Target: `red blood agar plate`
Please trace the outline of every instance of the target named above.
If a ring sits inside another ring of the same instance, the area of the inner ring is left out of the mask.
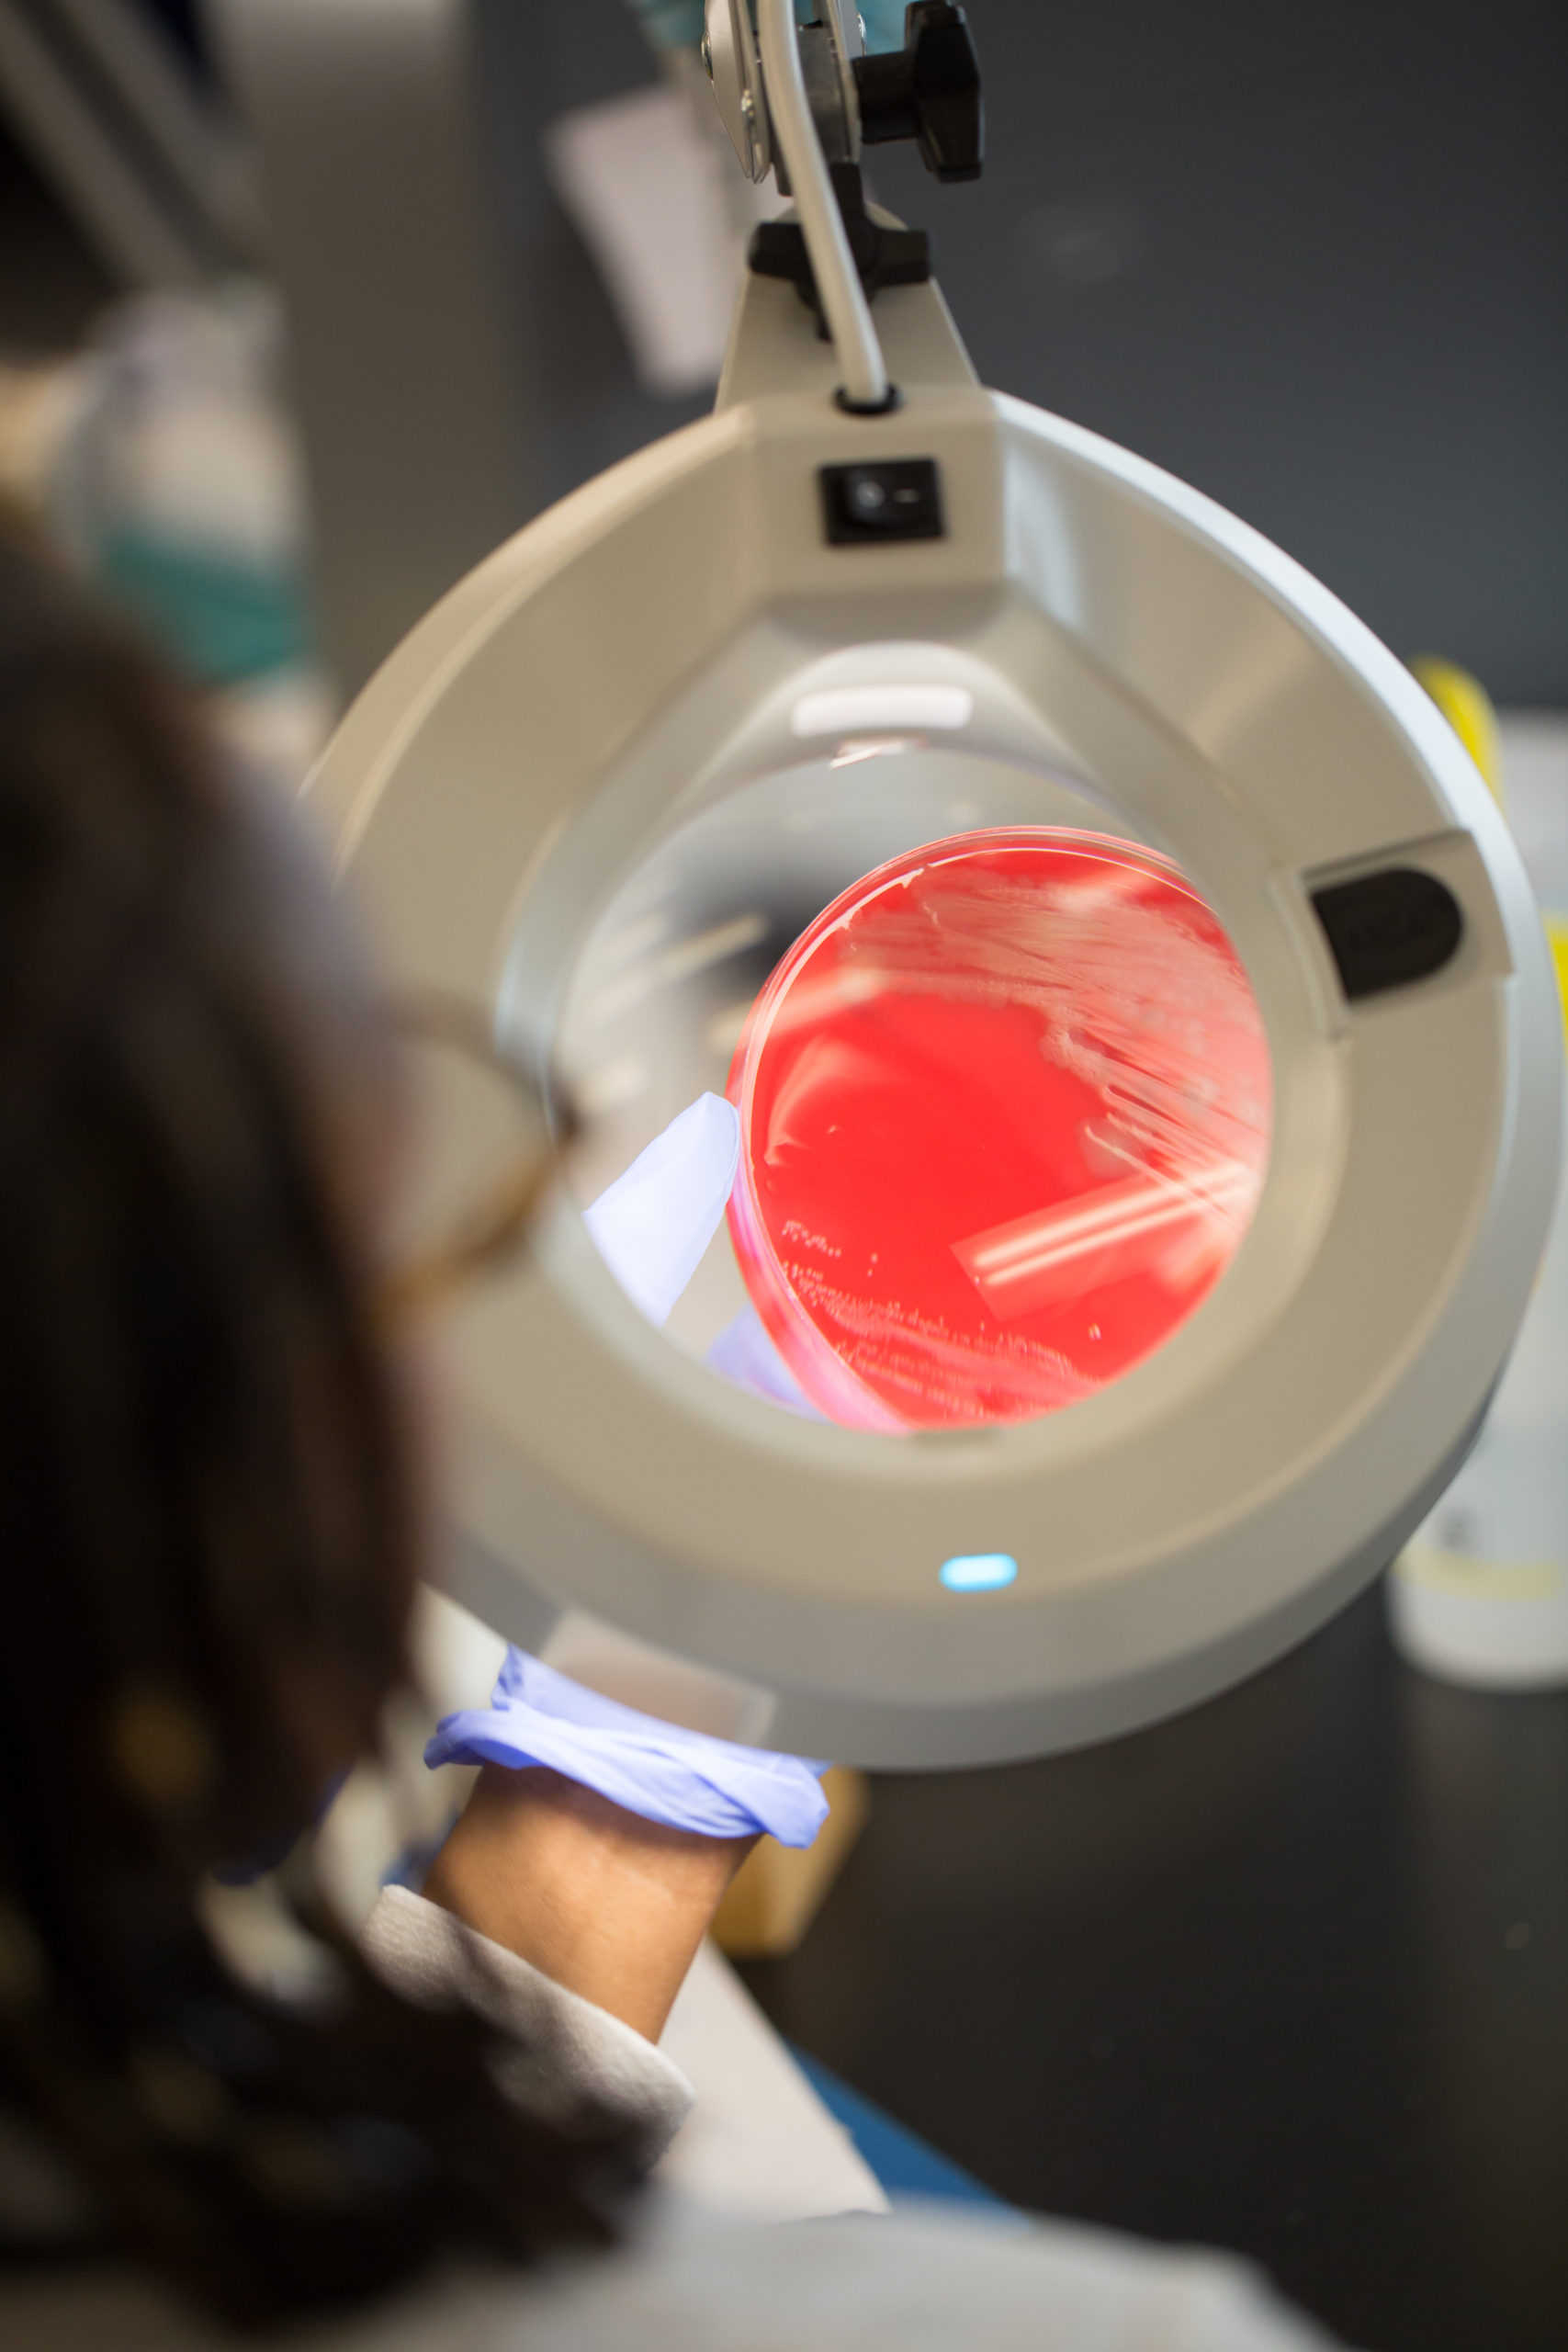
[[[1252,1218],[1266,1170],[1271,1124],[1271,1071],[1261,1017],[1243,967],[1215,916],[1170,862],[1136,843],[1089,832],[1024,827],[964,833],[899,855],[841,894],[791,946],[756,1001],[731,1068],[728,1091],[742,1121],[740,1168],[728,1215],[750,1299],[808,1399],[841,1425],[892,1431],[1026,1420],[1085,1398],[1150,1354],[1191,1315],[1228,1266]]]

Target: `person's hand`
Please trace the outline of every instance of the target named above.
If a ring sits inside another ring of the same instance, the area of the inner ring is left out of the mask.
[[[607,1699],[513,1647],[509,1651],[488,1709],[465,1711],[445,1718],[424,1753],[428,1766],[491,1764],[513,1770],[542,1766],[596,1792],[626,1810],[664,1826],[717,1839],[752,1838],[763,1832],[795,1849],[811,1845],[829,1810],[818,1777],[827,1767],[685,1730]]]
[[[761,1833],[796,1848],[810,1845],[829,1813],[818,1765],[682,1729],[591,1690],[524,1652],[510,1649],[489,1706],[446,1717],[425,1751],[427,1764],[479,1764],[477,1791],[424,1883],[427,1896],[564,1985],[655,2039],[733,1874]],[[585,1215],[591,1235],[619,1283],[651,1322],[663,1325],[722,1221],[739,1162],[739,1121],[732,1104],[708,1093],[681,1114]],[[710,1358],[729,1378],[790,1404],[794,1384],[750,1308],[721,1338]]]
[[[827,1814],[817,1766],[678,1729],[580,1686],[513,1648],[507,1658],[489,1708],[448,1717],[427,1749],[427,1763],[487,1762],[511,1769],[546,1766],[666,1826],[727,1838],[769,1833],[789,1846],[809,1846]],[[663,1326],[718,1230],[737,1176],[740,1147],[739,1116],[731,1103],[710,1091],[682,1112],[584,1214],[588,1230],[617,1281],[651,1322]],[[784,1401],[778,1382],[795,1385],[761,1328],[748,1309],[710,1351],[728,1378]]]
[[[755,1838],[716,1838],[657,1825],[550,1770],[509,1770],[491,1765],[483,1769],[468,1805],[426,1877],[423,1894],[480,1935],[521,1958],[565,1990],[609,2013],[655,2042],[726,1892]]]
[[[683,1730],[600,1696],[516,1649],[510,1649],[491,1707],[446,1717],[426,1750],[426,1762],[480,1764],[479,1786],[426,1880],[425,1895],[570,1990],[656,2041],[732,1877],[764,1830],[796,1847],[810,1844],[829,1810],[813,1765]]]

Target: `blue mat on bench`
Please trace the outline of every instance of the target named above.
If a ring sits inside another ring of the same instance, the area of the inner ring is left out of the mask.
[[[907,2199],[942,2199],[1006,2212],[1013,2210],[975,2177],[947,2158],[797,2047],[791,2045],[791,2054],[828,2109],[850,2134],[857,2149],[893,2204]]]

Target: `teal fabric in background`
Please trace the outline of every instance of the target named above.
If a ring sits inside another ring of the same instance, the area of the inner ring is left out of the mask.
[[[306,580],[291,569],[265,570],[205,547],[186,546],[133,525],[120,524],[101,531],[95,552],[96,580],[110,597],[130,613],[171,661],[199,686],[236,685],[310,661],[318,651]]]
[[[629,0],[629,4],[654,44],[663,47],[694,46],[703,35],[705,13],[704,0]]]
[[[703,34],[705,11],[703,0],[628,0],[653,42],[665,48],[697,44]],[[904,34],[904,0],[861,0],[860,12],[864,27],[867,50],[874,51],[902,48]],[[797,19],[805,24],[816,20],[816,0],[796,0]]]
[[[904,45],[905,16],[904,0],[862,0],[860,12],[864,29],[865,47],[869,52],[897,50]]]

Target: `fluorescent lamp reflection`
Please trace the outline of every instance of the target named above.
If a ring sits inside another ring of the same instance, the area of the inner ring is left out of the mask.
[[[1005,1321],[1138,1274],[1162,1272],[1178,1283],[1184,1259],[1195,1271],[1204,1244],[1227,1255],[1250,1216],[1262,1182],[1258,1171],[1241,1161],[1225,1161],[1171,1176],[1133,1178],[992,1229],[954,1245],[954,1254],[993,1313]]]
[[[797,738],[894,732],[903,730],[959,730],[968,726],[974,712],[974,696],[965,687],[912,683],[832,690],[806,695],[793,707],[791,731]]]

